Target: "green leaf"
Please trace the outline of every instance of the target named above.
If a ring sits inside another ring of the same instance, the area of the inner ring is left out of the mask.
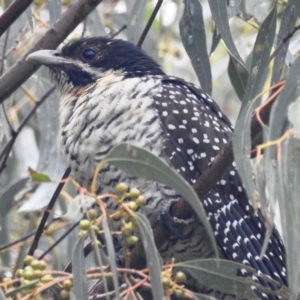
[[[212,0],[208,0],[209,3],[212,15],[215,23],[226,46],[231,56],[235,58],[243,67],[244,63],[238,52],[233,40],[230,29],[229,24],[227,12],[227,1]]]
[[[212,90],[212,78],[209,57],[207,52],[206,37],[205,29],[204,24],[202,6],[198,0],[184,0],[185,8],[179,25],[181,38],[186,51],[190,59],[199,81],[203,90],[211,96]]]
[[[87,284],[86,271],[84,262],[83,249],[85,238],[79,238],[76,243],[74,248],[72,260],[72,266],[73,282],[75,293],[76,299],[84,300],[88,300],[88,288]]]
[[[34,182],[39,183],[48,182],[52,182],[52,179],[46,174],[38,172],[29,167],[28,169],[30,176],[31,180]]]
[[[300,97],[298,97],[298,99],[294,102],[289,105],[288,110],[288,118],[291,123],[293,126],[294,130],[293,135],[298,139],[300,139],[300,117],[299,119],[300,113]]]
[[[119,289],[119,283],[117,269],[116,260],[116,256],[115,249],[113,243],[111,232],[110,232],[108,224],[107,219],[108,218],[104,217],[102,224],[104,232],[104,236],[105,236],[107,250],[110,262],[110,265],[113,277],[114,289],[117,299],[122,299],[120,298]]]
[[[248,196],[250,200],[254,206],[257,205],[257,193],[252,174],[252,166],[250,157],[251,145],[251,137],[250,126],[254,109],[256,105],[256,101],[251,101],[243,110],[240,115],[237,121],[234,132],[233,137],[233,149],[235,162],[240,176],[245,187]]]
[[[155,299],[164,299],[164,292],[162,284],[161,275],[161,265],[159,260],[159,256],[154,240],[152,229],[148,220],[143,214],[137,213],[135,215],[139,229],[140,234],[144,249],[146,255],[147,263],[151,280],[151,287],[154,300]]]
[[[71,221],[75,223],[81,220],[86,212],[95,204],[95,199],[89,196],[85,195],[77,195],[69,204],[67,212],[62,216],[60,217],[64,220]]]
[[[30,284],[20,286],[15,288],[4,295],[7,297],[2,299],[7,299],[14,296],[15,295],[19,293],[22,293],[29,290],[34,288],[40,281],[41,280],[35,280],[29,283]],[[1,292],[1,288],[0,290]],[[1,300],[1,296],[0,298]]]
[[[266,18],[262,24],[259,30],[254,47],[252,61],[247,84],[242,102],[242,106],[241,111],[242,111],[249,101],[256,97],[259,93],[263,83],[264,73],[268,65],[268,61],[274,40],[275,36],[277,15],[277,5],[275,5],[271,12]]]
[[[193,188],[173,169],[167,165],[164,161],[157,157],[149,151],[126,143],[121,143],[112,149],[102,162],[102,164],[106,163],[110,163],[130,174],[138,177],[162,183],[174,189],[187,200],[205,227],[210,238],[216,255],[218,255],[218,252],[216,243],[212,229],[207,219],[206,213]]]
[[[0,289],[0,300],[7,300],[7,299],[4,295],[2,291],[2,289]]]
[[[299,14],[300,8],[300,0],[289,0],[286,4],[282,16],[280,28],[277,36],[277,40],[276,49],[280,45],[282,45],[283,39],[285,39],[288,33],[292,31],[294,27]],[[286,57],[288,51],[289,41],[286,41],[284,45],[276,54],[274,61],[272,79],[272,85],[276,83],[280,80]]]
[[[215,26],[212,39],[212,43],[210,52],[209,56],[211,56],[216,49],[219,44],[220,40],[221,40],[221,36],[216,26]]]
[[[230,56],[230,58],[228,68],[228,74],[231,82],[240,100],[242,100],[244,95],[249,75],[247,69],[236,60],[235,59],[235,58]]]
[[[207,286],[228,294],[233,294],[243,298],[241,299],[257,299],[257,296],[251,287],[255,286],[264,292],[269,292],[274,293],[269,289],[265,288],[258,284],[253,282],[251,279],[242,277],[237,275],[240,269],[244,269],[250,272],[256,273],[256,271],[249,267],[242,264],[236,263],[232,261],[215,259],[205,259],[201,260],[195,260],[178,263],[174,266],[178,267],[183,268],[200,283]],[[274,280],[270,279],[272,283],[274,284]],[[269,280],[266,277],[265,280]]]

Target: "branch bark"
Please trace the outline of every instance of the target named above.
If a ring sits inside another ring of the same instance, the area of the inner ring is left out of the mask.
[[[69,6],[69,7],[61,17],[33,46],[22,58],[0,78],[0,103],[1,103],[22,84],[39,68],[40,64],[26,61],[26,57],[32,52],[42,49],[55,49],[74,29],[79,24],[83,21],[86,16],[102,2],[102,0],[79,0]]]
[[[10,4],[0,17],[0,38],[4,32],[11,26],[26,9],[30,6],[33,1],[34,0],[16,0]]]

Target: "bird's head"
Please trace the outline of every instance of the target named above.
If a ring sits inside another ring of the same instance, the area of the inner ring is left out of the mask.
[[[122,40],[103,37],[97,37],[95,38],[86,38],[73,41],[63,47],[61,51],[53,50],[42,50],[29,54],[28,59],[36,61],[49,67],[52,78],[55,80],[61,90],[65,90],[81,88],[94,83],[108,74],[114,74],[125,77],[141,77],[147,75],[163,75],[160,67],[152,58],[147,55],[138,47],[128,42]]]

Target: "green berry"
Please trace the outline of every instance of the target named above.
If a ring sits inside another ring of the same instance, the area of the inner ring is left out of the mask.
[[[128,185],[126,183],[123,182],[119,183],[116,187],[116,189],[118,192],[123,194],[123,193],[127,192],[128,188]]]
[[[63,281],[62,286],[64,289],[69,290],[73,287],[73,282],[69,279],[67,279]]]
[[[146,199],[144,195],[140,195],[135,201],[135,203],[139,206],[145,205],[146,203]]]
[[[15,275],[16,277],[21,278],[23,276],[24,270],[22,269],[18,269],[17,271],[16,269]]]
[[[175,280],[176,283],[182,283],[186,281],[186,275],[182,272],[180,271],[176,273]]]
[[[28,271],[24,271],[23,276],[23,278],[27,280],[31,280],[34,279],[34,271],[32,270],[26,270]]]
[[[53,279],[52,275],[48,274],[46,275],[45,275],[39,280],[43,283],[47,283],[52,281]]]
[[[164,288],[168,288],[171,284],[171,283],[170,279],[166,277],[162,277],[162,283]]]
[[[89,230],[91,224],[89,220],[85,219],[83,220],[81,220],[80,223],[80,228],[81,230],[85,230],[85,231]]]
[[[131,210],[136,211],[138,207],[139,206],[135,203],[137,202],[131,201],[127,203],[127,205]]]
[[[90,220],[96,220],[98,216],[97,211],[94,209],[90,209],[87,213],[88,216]]]
[[[137,244],[138,240],[138,237],[134,236],[131,236],[127,238],[127,241],[128,245],[132,245],[132,246]]]
[[[69,299],[70,298],[70,294],[68,290],[64,289],[65,290],[61,290],[60,293],[60,298],[63,299]]]
[[[174,291],[174,295],[178,298],[183,298],[184,296],[184,290],[180,289],[175,289]]]
[[[29,255],[27,255],[24,260],[24,262],[26,265],[30,265],[30,264],[34,259],[34,257]]]
[[[138,189],[134,188],[130,190],[129,195],[131,198],[135,199],[139,197],[141,193]]]

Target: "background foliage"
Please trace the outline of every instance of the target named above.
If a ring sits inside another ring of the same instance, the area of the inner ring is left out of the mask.
[[[300,284],[300,259],[298,253],[300,241],[299,173],[300,169],[299,140],[300,103],[299,98],[300,80],[298,51],[300,47],[299,26],[300,1],[296,0],[281,1],[263,0],[231,0],[227,1],[209,0],[188,0],[180,1],[164,0],[142,47],[163,66],[166,73],[200,84],[205,91],[212,95],[232,122],[236,123],[233,145],[235,159],[249,196],[256,205],[258,199],[271,231],[274,218],[283,236],[287,250],[290,297],[296,299]],[[1,0],[0,5],[0,75],[0,101],[2,105],[0,117],[0,242],[1,276],[7,278],[13,277],[16,270],[23,267],[23,260],[32,245],[34,235],[40,222],[43,209],[47,206],[55,191],[67,167],[56,149],[56,140],[58,121],[58,95],[53,89],[46,69],[41,68],[33,74],[37,67],[26,61],[26,56],[35,49],[54,48],[74,38],[85,36],[114,35],[137,44],[157,1],[135,0],[78,1],[58,0],[15,1]],[[103,251],[97,251],[84,260],[82,250],[85,241],[84,236],[78,237],[79,228],[75,222],[81,218],[79,209],[83,204],[78,199],[76,186],[69,182],[60,194],[53,210],[48,212],[47,228],[39,241],[34,258],[45,258],[49,271],[71,271],[67,266],[73,252],[73,273],[51,273],[56,280],[63,282],[74,275],[75,292],[77,299],[87,299],[87,291],[96,292],[90,288],[91,279],[100,277],[108,270],[100,268],[96,276],[89,274],[89,280],[85,282],[85,268],[105,265],[108,260]],[[150,269],[151,278],[161,278],[160,262],[156,253],[148,222],[141,216],[137,216],[137,222],[142,234],[142,240],[151,245],[145,256],[157,267]],[[250,292],[246,283],[235,277],[236,264],[227,265],[225,269],[232,272],[225,275],[221,267],[218,271],[224,282],[226,291],[233,293]],[[200,278],[203,271],[211,286],[217,280],[214,262],[198,263],[195,277]],[[286,77],[286,82],[276,86],[279,96],[265,107],[260,103],[269,97],[269,93],[259,94]],[[115,258],[110,233],[104,219],[102,223],[111,262]],[[225,166],[231,163],[232,143],[226,151],[221,152],[220,157]],[[120,285],[115,275],[124,273],[112,264],[113,282],[104,283],[104,292],[106,284]],[[43,283],[49,283],[56,298],[62,297],[53,277]],[[31,285],[31,289],[23,290],[23,297],[32,290],[38,291],[35,285],[38,281],[32,278],[26,284]],[[162,288],[160,280],[153,284],[157,299],[161,298]],[[171,175],[171,180],[184,187],[184,182]],[[159,172],[164,172],[164,168],[152,157]],[[146,288],[149,277],[139,274]],[[149,154],[141,152],[141,160],[149,159]],[[261,113],[263,125],[253,115]],[[116,155],[117,160],[126,165],[126,159]],[[86,197],[85,205],[90,206],[94,201]],[[252,161],[249,156],[250,151],[257,158]],[[126,287],[121,285],[120,292],[126,291]],[[231,289],[226,280],[233,281]],[[138,176],[145,176],[141,168]],[[221,176],[221,169],[214,175]],[[210,184],[216,183],[209,176]],[[113,296],[120,296],[118,291]]]

